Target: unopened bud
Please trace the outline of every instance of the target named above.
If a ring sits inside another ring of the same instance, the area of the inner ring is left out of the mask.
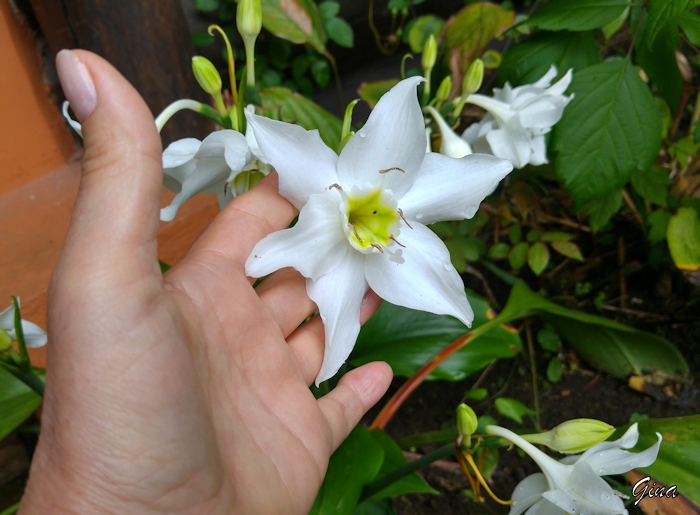
[[[569,454],[580,453],[604,441],[613,434],[615,428],[601,421],[593,419],[574,419],[562,423],[551,430],[543,433],[538,433],[526,435],[521,435],[527,442],[545,445],[552,449],[561,453]]]
[[[257,38],[262,28],[262,9],[260,0],[239,0],[237,8],[236,24],[239,32],[244,40]]]
[[[481,87],[484,75],[484,62],[480,59],[476,59],[470,66],[463,80],[462,87],[462,95],[466,97],[467,96],[477,92]]]
[[[436,92],[436,98],[438,102],[442,103],[448,98],[452,85],[451,76],[446,76],[442,81],[439,86]]]
[[[472,434],[476,431],[478,423],[477,417],[473,409],[462,402],[457,409],[457,429],[459,434],[465,438],[470,438]]]
[[[13,340],[7,331],[1,328],[0,329],[0,352],[5,351],[11,348]]]
[[[437,57],[437,45],[435,37],[432,33],[424,44],[421,61],[422,66],[426,76],[430,74],[435,64]]]
[[[192,59],[192,66],[193,72],[197,81],[204,91],[212,96],[217,95],[221,92],[222,86],[222,78],[213,63],[206,58],[201,56],[194,56]]]

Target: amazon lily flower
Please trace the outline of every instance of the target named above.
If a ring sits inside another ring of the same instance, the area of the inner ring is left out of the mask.
[[[544,76],[533,84],[512,88],[508,82],[502,89],[494,88],[494,97],[477,94],[468,95],[466,102],[479,106],[489,112],[480,122],[473,124],[464,131],[461,137],[470,144],[475,152],[485,152],[512,161],[516,168],[521,168],[529,164],[536,165],[547,164],[545,136],[561,118],[565,107],[573,97],[563,95],[572,80],[572,70],[568,71],[557,83],[551,86],[551,81],[557,74],[556,66],[552,66]]]
[[[429,106],[425,109],[432,115],[440,130],[441,138],[440,153],[449,157],[457,158],[461,158],[472,153],[472,149],[467,141],[459,137],[443,118],[437,110],[433,106]]]
[[[47,336],[45,331],[35,324],[22,319],[21,324],[26,346],[32,348],[43,347],[47,342]],[[15,315],[15,309],[14,304],[0,313],[0,329],[7,333],[12,342],[17,340],[14,321]]]
[[[486,430],[488,434],[499,436],[518,446],[538,464],[543,471],[527,477],[516,486],[512,496],[512,503],[509,515],[518,515],[525,512],[529,515],[547,515],[564,512],[586,515],[628,514],[623,502],[615,493],[608,483],[599,476],[621,474],[632,469],[651,465],[657,458],[662,438],[657,432],[657,442],[642,452],[634,453],[624,450],[636,446],[639,434],[636,422],[625,433],[619,440],[610,442],[606,441],[592,447],[580,455],[567,456],[560,461],[556,461],[522,438],[509,430],[498,426],[488,426]]]
[[[483,199],[513,167],[508,161],[485,155],[470,155],[458,160],[435,153],[426,153],[426,136],[423,118],[416,94],[416,86],[423,79],[414,77],[402,81],[380,99],[365,125],[345,146],[339,156],[322,142],[318,132],[246,113],[263,153],[279,173],[279,190],[300,212],[297,224],[293,228],[270,234],[256,245],[246,263],[246,274],[252,277],[262,277],[284,267],[293,267],[306,277],[308,295],[317,305],[325,327],[326,348],[322,367],[316,379],[317,384],[333,376],[350,354],[360,329],[360,308],[363,297],[369,288],[391,303],[414,309],[454,316],[469,326],[474,318],[460,276],[451,264],[448,249],[426,225],[443,220],[458,220],[473,217]]]

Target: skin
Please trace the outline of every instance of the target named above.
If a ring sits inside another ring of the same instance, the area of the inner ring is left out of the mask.
[[[151,112],[131,85],[103,59],[86,51],[73,51],[86,66],[96,87],[97,105],[83,121],[85,149],[79,193],[66,243],[50,284],[48,307],[48,370],[41,432],[20,514],[100,513],[307,514],[322,482],[330,456],[366,412],[387,391],[392,372],[385,363],[371,363],[347,373],[333,391],[317,401],[308,389],[320,369],[324,348],[323,326],[318,316],[299,328],[299,324],[316,309],[306,294],[304,279],[292,269],[279,270],[254,290],[243,266],[253,246],[268,233],[285,228],[296,214],[294,207],[277,193],[277,175],[271,174],[250,192],[235,199],[219,215],[180,263],[163,276],[157,262],[157,235],[162,184],[161,145]],[[371,291],[363,302],[361,318],[366,321],[380,303]]]

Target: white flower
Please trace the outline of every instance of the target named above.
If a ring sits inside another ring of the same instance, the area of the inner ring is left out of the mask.
[[[634,468],[649,466],[656,460],[662,438],[660,434],[656,432],[658,439],[656,443],[642,452],[634,453],[623,450],[635,447],[639,435],[636,422],[625,433],[620,439],[612,442],[605,441],[589,449],[581,455],[569,456],[560,461],[556,461],[516,434],[500,426],[487,426],[487,433],[505,438],[524,450],[541,468],[542,472],[527,477],[516,486],[512,496],[513,503],[509,515],[519,515],[527,510],[527,515],[554,515],[563,511],[574,514],[587,515],[628,514],[622,501],[600,476],[624,473]]]
[[[415,309],[454,316],[469,325],[474,318],[460,277],[452,265],[445,245],[426,225],[442,220],[460,220],[474,215],[484,197],[512,168],[511,163],[491,156],[475,155],[454,159],[435,153],[427,153],[423,118],[416,94],[416,87],[422,78],[409,78],[399,83],[378,102],[365,125],[345,146],[339,156],[323,143],[317,131],[307,131],[300,127],[248,114],[248,119],[262,150],[279,174],[279,192],[300,210],[298,221],[293,228],[271,234],[256,245],[246,263],[246,273],[252,277],[262,277],[284,267],[293,267],[306,277],[308,295],[317,305],[325,327],[326,350],[322,367],[316,379],[317,384],[333,376],[350,354],[360,329],[359,316],[362,299],[369,287],[391,303]]]
[[[460,158],[472,154],[472,150],[468,142],[458,136],[445,121],[437,110],[429,105],[426,109],[434,118],[440,130],[441,138],[440,153],[449,157]]]
[[[477,94],[470,95],[465,101],[483,107],[488,113],[481,122],[475,123],[466,129],[462,136],[472,147],[475,152],[486,152],[512,161],[516,168],[522,168],[528,164],[537,165],[547,163],[546,148],[544,137],[561,118],[565,107],[573,97],[563,95],[572,80],[572,70],[568,71],[556,84],[550,85],[552,80],[557,74],[556,66],[552,66],[546,74],[534,84],[512,88],[507,82],[503,89],[495,88],[493,97]]]
[[[43,347],[47,342],[47,336],[45,331],[35,324],[22,319],[21,323],[26,346],[32,348]],[[15,325],[14,321],[15,313],[14,303],[0,314],[0,328],[7,332],[12,340],[16,342],[17,336],[15,330]],[[19,305],[19,298],[17,300]]]

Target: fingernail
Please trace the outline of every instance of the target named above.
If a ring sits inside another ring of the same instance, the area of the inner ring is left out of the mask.
[[[78,57],[75,53],[70,50],[64,49],[59,52],[56,57],[56,61],[57,69],[62,88],[71,108],[78,119],[81,123],[85,121],[95,108],[97,100],[95,86],[89,71],[86,66]]]

